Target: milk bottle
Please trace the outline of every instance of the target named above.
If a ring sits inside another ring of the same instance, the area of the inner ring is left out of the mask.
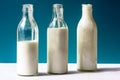
[[[33,5],[31,4],[24,4],[23,7],[23,15],[22,19],[19,24],[17,30],[17,74],[20,75],[37,75],[38,71],[38,27],[33,17]]]
[[[92,13],[92,5],[90,4],[83,4],[82,7],[82,17],[79,23],[78,22],[77,33],[77,66],[78,70],[83,71],[93,71],[97,69],[97,29],[96,24],[93,18]]]
[[[62,73],[66,73],[68,69],[68,63],[67,65],[68,61],[68,28],[66,23],[65,22],[63,18],[63,8],[62,4],[54,4],[53,7],[53,19],[49,26],[49,28],[47,30],[47,57],[48,69],[48,73],[58,73],[56,74]]]

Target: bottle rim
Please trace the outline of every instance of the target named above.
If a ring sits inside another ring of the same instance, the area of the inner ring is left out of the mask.
[[[82,4],[82,7],[92,7],[92,4]]]
[[[28,10],[29,11],[33,11],[33,4],[24,4],[21,6],[23,6],[23,10],[24,12],[27,8]]]
[[[53,5],[54,8],[58,8],[63,7],[63,5],[58,3],[54,4]]]

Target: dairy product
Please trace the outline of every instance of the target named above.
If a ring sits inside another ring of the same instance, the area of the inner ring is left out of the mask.
[[[68,60],[68,29],[66,28],[62,28],[62,27],[60,28],[48,28],[47,33],[47,54],[48,72],[51,73],[66,73],[67,71],[68,64],[67,66]]]
[[[17,73],[20,75],[36,75],[38,72],[38,42],[36,41],[18,41],[17,44]]]

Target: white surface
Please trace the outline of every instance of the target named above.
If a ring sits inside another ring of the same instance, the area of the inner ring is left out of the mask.
[[[16,73],[16,64],[10,63],[0,63],[0,80],[120,80],[120,64],[98,64],[98,71],[96,72],[77,72],[76,69],[76,64],[69,64],[68,68],[69,70],[68,74],[55,75],[51,74],[47,74],[47,65],[45,64],[39,64],[39,75],[37,76],[26,76],[28,77],[22,76],[18,76]]]

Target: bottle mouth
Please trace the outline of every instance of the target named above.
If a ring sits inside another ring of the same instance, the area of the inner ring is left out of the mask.
[[[58,18],[62,18],[63,16],[63,5],[61,4],[53,4],[53,11],[57,13],[56,14]]]
[[[63,8],[63,5],[61,4],[55,3],[57,4],[53,4],[53,7],[56,8]]]
[[[85,7],[92,8],[92,4],[82,4],[82,7]]]
[[[82,4],[82,10],[88,11],[92,11],[92,4]]]
[[[33,11],[33,4],[23,4],[23,11]]]

